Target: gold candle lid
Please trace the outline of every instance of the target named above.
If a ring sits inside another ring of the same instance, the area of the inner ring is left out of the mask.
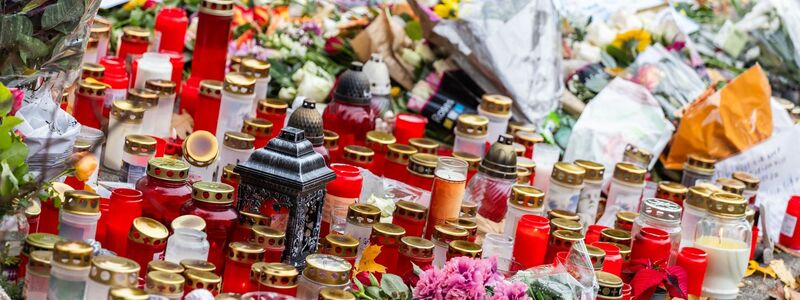
[[[189,165],[185,162],[176,159],[160,157],[162,158],[154,158],[149,160],[147,170],[146,169],[147,175],[159,179],[169,181],[185,181],[188,177]]]
[[[101,18],[95,17],[90,30],[90,37],[97,40],[102,39],[100,38],[108,39],[112,27],[110,23],[105,20],[101,20]]]
[[[555,181],[561,184],[573,186],[580,186],[583,182],[585,174],[585,169],[577,165],[571,163],[565,162],[558,162],[554,164],[551,176],[551,180]]]
[[[587,251],[586,251],[590,258],[592,262],[593,267],[595,271],[599,271],[602,269],[604,260],[606,254],[604,250],[598,247],[591,245],[585,245]],[[573,249],[578,249],[577,245],[573,245]]]
[[[220,16],[233,16],[233,1],[229,0],[202,0],[199,5],[198,10],[203,13],[211,15]]]
[[[247,133],[231,131],[227,131],[224,135],[223,141],[223,145],[230,148],[240,150],[248,150],[254,148],[255,137]]]
[[[240,72],[230,72],[225,75],[223,86],[223,90],[230,93],[240,95],[250,95],[254,94],[255,86],[255,78],[244,74]]]
[[[176,93],[176,83],[170,80],[155,79],[153,80],[147,80],[145,83],[145,89],[151,90],[155,92],[159,95],[170,95]]]
[[[233,293],[220,293],[213,299],[218,300],[240,300],[242,295],[241,294]]]
[[[37,233],[32,233],[27,236],[22,251],[22,255],[27,255],[34,251],[46,250],[47,251],[53,251],[55,243],[61,240],[61,237],[53,234],[47,233],[39,232]]]
[[[694,154],[690,154],[687,158],[686,164],[685,165],[685,169],[693,171],[698,173],[709,174],[713,174],[714,170],[714,166],[716,162],[716,160],[698,155]]]
[[[635,162],[642,166],[649,166],[649,165],[653,158],[653,154],[645,149],[635,146],[631,144],[627,144],[623,154],[624,161],[630,161]]]
[[[759,187],[760,183],[760,179],[754,175],[747,172],[741,171],[737,171],[732,174],[733,179],[739,180],[741,182],[745,184],[745,190],[757,191]]]
[[[90,77],[95,79],[99,79],[104,76],[105,68],[103,65],[95,63],[88,62],[84,62],[81,67],[82,72],[81,77],[84,78]]]
[[[509,199],[509,204],[517,208],[525,210],[533,210],[542,208],[544,200],[544,193],[540,190],[534,187],[527,185],[514,185],[511,191],[511,195]]]
[[[145,108],[133,102],[125,100],[117,100],[112,102],[112,108],[110,113],[113,118],[119,119],[120,122],[137,124],[142,122],[144,114]]]
[[[349,206],[346,217],[347,221],[351,223],[360,224],[377,224],[380,220],[380,209],[375,206],[370,204],[366,204],[354,203]]]
[[[510,121],[507,128],[507,133],[513,136],[515,136],[517,132],[523,131],[528,132],[532,132],[532,133],[536,131],[536,127],[533,124],[514,121]]]
[[[27,267],[26,268],[27,272],[31,272],[43,276],[50,276],[51,263],[53,256],[53,252],[46,250],[38,250],[36,251],[32,251],[29,256],[30,256]]]
[[[409,144],[417,149],[419,153],[431,154],[433,155],[437,154],[438,149],[439,145],[436,141],[426,138],[412,138],[408,140]]]
[[[157,260],[153,260],[148,262],[147,269],[147,273],[155,271],[161,271],[171,273],[180,274],[184,272],[185,268],[179,264],[173,263],[175,262]]]
[[[234,164],[229,164],[225,166],[224,165],[221,179],[231,182],[240,180],[240,174],[235,172],[234,170],[235,166]]]
[[[661,181],[658,183],[657,190],[655,196],[657,198],[668,200],[680,204],[682,204],[686,198],[688,190],[685,186],[681,184],[676,182],[666,181]]]
[[[93,252],[92,246],[87,243],[82,241],[64,240],[55,243],[52,256],[51,264],[70,269],[80,269],[89,268],[91,264],[91,259]]]
[[[452,240],[466,240],[469,234],[467,230],[457,226],[449,224],[440,224],[434,226],[434,231],[432,235],[433,240],[441,242],[445,244],[449,244]]]
[[[742,195],[746,187],[744,183],[740,181],[735,179],[722,177],[717,179],[717,183],[720,185],[722,190],[731,193]]]
[[[133,220],[133,224],[129,232],[129,240],[137,243],[157,246],[166,242],[169,232],[166,226],[151,218],[145,217],[138,217]]]
[[[532,172],[528,169],[521,167],[517,167],[516,180],[515,180],[517,184],[526,184],[530,183]]]
[[[747,205],[747,201],[740,195],[728,192],[714,192],[707,201],[707,206],[706,206],[708,213],[718,217],[732,219],[741,218],[745,217]]]
[[[239,211],[239,219],[238,217],[239,224],[245,228],[251,228],[255,226],[269,226],[271,222],[271,217],[263,215],[259,213],[250,212],[246,211]]]
[[[270,135],[272,132],[274,125],[271,121],[263,119],[255,118],[248,118],[243,121],[243,125],[241,131],[244,133],[249,134],[255,137],[262,137]]]
[[[349,145],[344,147],[343,158],[346,160],[355,162],[366,163],[370,163],[373,161],[375,153],[372,149],[363,146],[353,145]]]
[[[467,230],[468,234],[468,237],[472,238],[476,237],[477,233],[478,226],[476,222],[470,220],[465,218],[451,218],[445,220],[445,224],[449,224]]]
[[[349,280],[349,276],[352,266],[350,263],[343,259],[332,255],[320,254],[311,254],[306,257],[306,267],[303,272],[303,275],[314,282],[326,285],[337,285],[346,284]]]
[[[102,255],[92,258],[91,263],[91,268],[89,276],[91,280],[98,283],[114,287],[126,287],[135,288],[138,284],[138,275],[140,268],[139,264],[130,259],[111,255]]]
[[[468,218],[475,218],[477,215],[477,204],[473,202],[464,200],[461,204],[460,211],[461,217]]]
[[[77,94],[89,96],[101,97],[105,96],[106,86],[99,83],[90,82],[82,80],[78,83]]]
[[[298,281],[299,272],[295,267],[282,263],[266,263],[261,266],[261,275],[258,282],[265,286],[279,288],[290,288],[298,286]]]
[[[116,288],[111,288],[109,291],[108,300],[148,300],[150,296],[148,293],[141,289],[133,287],[134,288],[128,287],[118,287]]]
[[[602,164],[591,161],[585,160],[577,160],[573,163],[578,166],[584,168],[585,172],[584,179],[586,181],[591,181],[595,182],[603,180],[605,168]]]
[[[267,263],[262,261],[263,262],[256,262],[250,265],[250,271],[249,275],[250,281],[254,282],[258,282],[264,279],[264,267],[265,267]]]
[[[265,247],[276,248],[285,247],[285,233],[281,230],[266,226],[258,225],[252,227],[253,235],[253,239],[252,241]]]
[[[644,184],[644,181],[646,170],[640,167],[633,164],[627,163],[617,163],[614,170],[613,178],[628,184],[637,185]]]
[[[752,226],[754,225],[755,217],[755,211],[752,207],[748,206],[747,207],[745,213],[745,218],[750,225]]]
[[[99,207],[100,203],[100,196],[92,192],[80,190],[72,190],[64,192],[65,200],[63,210],[70,213],[80,215],[99,215],[100,213]]]
[[[259,244],[247,242],[233,242],[229,244],[228,258],[232,261],[252,264],[254,262],[263,260],[265,249],[260,246]]]
[[[140,155],[145,156],[154,154],[156,150],[156,146],[157,142],[153,137],[145,135],[135,134],[130,134],[125,137],[124,147],[123,150],[127,153],[135,155]]]
[[[418,237],[408,236],[402,238],[399,250],[401,254],[411,257],[425,258],[429,258],[433,256],[433,251],[434,245],[431,241]]]
[[[578,241],[583,240],[584,236],[579,232],[568,230],[555,230],[551,236],[551,242],[558,244],[568,243],[570,246],[574,242]],[[563,248],[568,248],[567,246]]]
[[[212,164],[217,160],[219,152],[219,146],[216,137],[208,131],[201,130],[199,131],[195,131],[186,138],[182,145],[183,157],[186,162],[197,167],[206,167]]]
[[[595,271],[595,273],[599,287],[599,290],[597,296],[598,299],[621,299],[622,293],[623,281],[617,276],[613,274],[602,271]]]
[[[257,59],[253,58],[243,58],[239,70],[239,71],[245,75],[258,79],[264,79],[270,77],[270,70],[271,64],[267,61]]]
[[[170,298],[175,297],[182,297],[185,280],[183,276],[172,273],[160,271],[154,271],[148,273],[145,278],[145,282],[144,289],[147,293],[152,294],[165,296]]]
[[[625,262],[629,262],[630,260],[631,249],[629,245],[618,243],[612,242],[608,242],[611,244],[618,247],[619,249],[620,254]]]
[[[400,164],[404,165],[408,165],[411,156],[417,153],[417,149],[411,146],[403,144],[399,144],[395,143],[387,146],[387,150],[385,156],[386,160]]]
[[[171,223],[171,227],[174,231],[179,228],[185,228],[192,229],[200,231],[204,231],[206,227],[206,223],[205,220],[198,216],[194,215],[183,215],[174,219]]]
[[[375,130],[367,132],[366,136],[365,145],[370,148],[376,151],[379,149],[385,154],[387,146],[396,143],[396,138],[392,134]]]
[[[706,187],[700,186],[694,186],[687,189],[687,197],[685,203],[697,209],[704,210],[706,209],[706,204],[711,195],[714,191]]]
[[[254,56],[250,54],[245,54],[243,55],[235,55],[231,56],[230,60],[229,69],[232,71],[238,72],[240,71],[240,67],[243,59],[247,58],[251,58]]]
[[[396,203],[396,207],[394,212],[393,217],[405,218],[417,221],[423,221],[427,219],[427,208],[420,204],[404,200],[401,200]]]
[[[619,211],[616,215],[616,229],[625,230],[618,225],[622,225],[627,226],[624,228],[631,228],[635,219],[635,218],[639,216],[639,213],[628,211]]]
[[[421,153],[417,153],[412,155],[408,163],[407,170],[413,174],[416,175],[428,178],[432,178],[434,176],[434,172],[438,160],[436,156],[431,154]]]
[[[500,117],[505,117],[511,114],[511,108],[512,102],[511,98],[502,95],[496,94],[485,94],[482,96],[482,100],[479,106],[479,112]]]
[[[258,101],[257,108],[258,111],[265,114],[287,114],[288,104],[280,99],[268,98],[263,100]]]
[[[351,236],[333,233],[326,236],[321,242],[321,253],[332,255],[339,257],[355,257],[357,254],[357,249],[359,245],[359,241]]]
[[[524,157],[525,152],[526,150],[525,146],[519,143],[515,142],[513,142],[512,145],[513,148],[517,157]]]
[[[187,270],[198,270],[202,271],[213,272],[216,270],[216,266],[212,263],[204,260],[194,259],[184,259],[180,261],[180,265],[184,268],[184,272]]]
[[[30,219],[30,218],[37,217],[41,214],[41,207],[39,203],[34,201],[35,202],[30,202],[28,206],[25,208],[24,213],[26,217]]]
[[[481,161],[481,157],[466,152],[454,151],[452,154],[453,157],[458,158],[468,163],[468,169],[471,170],[477,170],[479,165]]]
[[[185,283],[184,290],[204,289],[208,290],[213,293],[218,293],[221,288],[221,277],[212,272],[195,270],[188,270],[183,274],[185,278]]]
[[[319,295],[317,300],[356,300],[355,296],[350,292],[342,289],[336,288],[325,288],[320,290]]]
[[[201,95],[212,98],[220,99],[222,90],[223,82],[216,80],[202,80],[199,84],[199,89],[198,93]]]
[[[514,142],[518,143],[526,147],[533,147],[535,144],[544,142],[544,138],[540,134],[530,131],[519,131],[514,134]]]
[[[404,228],[394,224],[388,223],[378,223],[373,225],[370,240],[376,242],[381,245],[388,245],[399,246],[400,240],[406,233],[406,231]]]
[[[462,114],[457,118],[456,131],[455,129],[456,134],[475,138],[479,138],[486,137],[488,133],[488,125],[489,121],[486,117],[474,114]]]
[[[202,182],[197,182],[192,185],[192,199],[201,202],[213,204],[230,204],[234,201],[233,196],[234,188],[228,184],[215,182],[200,181]]]
[[[577,221],[579,220],[579,216],[576,213],[564,210],[560,210],[556,209],[555,210],[551,210],[547,212],[548,219],[559,218],[570,220]]]
[[[323,130],[323,140],[324,140],[323,144],[326,149],[333,149],[338,147],[338,142],[340,137],[336,132],[329,130]],[[388,153],[387,155],[387,160],[388,158]]]
[[[158,102],[158,95],[155,91],[147,89],[141,88],[128,88],[127,100],[131,101],[140,105],[148,109],[157,106]]]
[[[122,38],[123,41],[128,41],[136,43],[149,43],[150,35],[150,31],[144,28],[135,26],[127,26],[122,28],[123,33]]]
[[[573,231],[580,232],[583,226],[578,222],[573,220],[569,220],[561,218],[554,218],[550,220],[550,224],[553,230],[568,230]]]
[[[618,229],[606,228],[601,231],[600,241],[603,242],[617,243],[625,245],[631,245],[631,236],[630,232]]]
[[[447,253],[447,257],[451,257],[464,256],[472,258],[480,258],[482,254],[481,246],[475,243],[464,240],[454,240],[449,243]]]

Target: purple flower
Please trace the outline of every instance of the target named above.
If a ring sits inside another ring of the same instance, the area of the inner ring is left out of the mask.
[[[300,29],[306,32],[311,32],[315,35],[318,36],[322,35],[322,30],[320,26],[315,22],[311,21],[305,21],[301,24]]]
[[[531,299],[527,294],[528,287],[525,283],[519,282],[500,281],[493,287],[493,295],[487,299],[490,300],[526,300]]]

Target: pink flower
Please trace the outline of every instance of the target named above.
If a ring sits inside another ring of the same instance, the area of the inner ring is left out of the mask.
[[[531,299],[527,294],[528,287],[525,283],[519,282],[500,281],[493,287],[493,295],[487,299],[490,300],[526,300]]]
[[[21,108],[24,96],[24,92],[20,89],[16,88],[11,88],[9,89],[12,94],[13,98],[12,104],[12,108],[9,114],[9,115],[13,115]],[[57,101],[61,102],[61,100],[60,96]]]
[[[416,286],[413,290],[413,297],[416,299],[443,299],[444,292],[442,288],[444,282],[447,277],[445,273],[434,268],[432,268],[420,274],[419,279]]]
[[[503,280],[502,275],[497,272],[496,259],[474,259],[466,257],[456,257],[447,262],[441,270],[432,269],[422,273],[414,291],[414,298],[435,299],[483,299],[486,295],[486,286],[494,285],[495,283]]]

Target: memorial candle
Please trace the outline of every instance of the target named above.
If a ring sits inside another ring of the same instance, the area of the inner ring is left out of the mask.
[[[543,245],[546,245],[549,238],[550,231],[549,220],[543,216],[533,215],[523,215],[519,220],[515,236],[515,241],[513,249],[513,259],[521,264],[525,269],[537,266],[545,263],[546,249]]]
[[[434,174],[434,180],[431,195],[431,201],[429,207],[428,221],[426,233],[426,236],[430,236],[433,232],[434,226],[442,223],[449,218],[455,218],[459,217],[461,202],[464,197],[466,179],[467,163],[460,159],[449,157],[439,157]]]
[[[194,59],[191,72],[192,76],[200,79],[223,80],[225,74],[228,45],[230,39],[231,29],[231,24],[233,17],[233,1],[227,0],[204,0],[200,2],[198,9],[198,19],[195,44],[194,45]]]

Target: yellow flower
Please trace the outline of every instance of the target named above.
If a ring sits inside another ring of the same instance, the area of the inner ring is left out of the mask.
[[[643,29],[636,29],[623,32],[617,35],[611,45],[619,49],[625,49],[627,45],[631,42],[635,41],[636,51],[638,52],[642,52],[652,43],[652,39],[650,33]]]
[[[390,91],[391,98],[392,97],[396,97],[400,94],[400,90],[401,91],[399,87],[392,87]]]
[[[88,180],[93,172],[98,168],[98,162],[96,158],[92,153],[88,152],[79,152],[73,157],[75,173],[75,177],[79,180],[84,182]]]
[[[445,19],[453,19],[458,18],[459,2],[458,0],[442,0],[440,4],[435,5],[433,9],[435,14]]]
[[[123,9],[129,11],[133,10],[134,9],[143,5],[147,0],[130,0],[125,4],[123,5]]]

